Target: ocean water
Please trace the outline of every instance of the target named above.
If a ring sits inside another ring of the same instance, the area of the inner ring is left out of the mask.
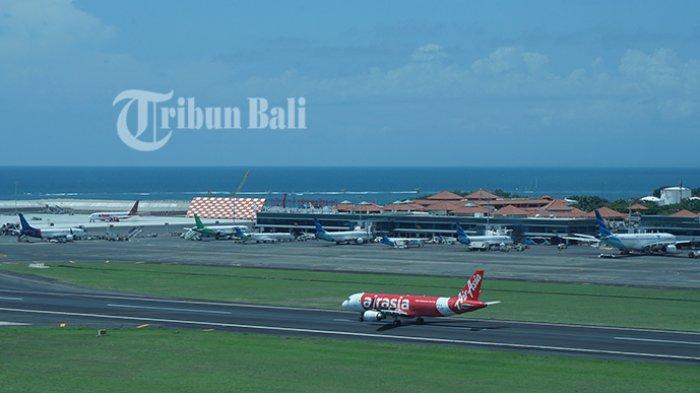
[[[326,204],[347,200],[355,202],[365,201],[383,203],[407,199],[444,190],[500,189],[525,196],[539,196],[547,194],[557,198],[580,194],[601,196],[609,199],[628,198],[648,195],[657,187],[682,183],[690,187],[700,187],[700,169],[614,168],[515,168],[423,167],[407,168],[371,167],[354,168],[272,167],[123,167],[0,167],[0,199],[80,198],[133,200],[138,199],[175,199],[188,200],[195,196],[219,195],[226,196],[236,189],[247,169],[250,173],[239,196],[266,197],[271,204],[280,204],[284,194],[289,206],[310,201],[321,201]]]

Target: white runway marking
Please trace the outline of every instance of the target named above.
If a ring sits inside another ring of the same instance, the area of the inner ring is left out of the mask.
[[[24,300],[22,299],[24,298],[16,297],[8,297],[0,296],[0,300],[20,301]]]
[[[251,325],[213,322],[167,319],[83,313],[64,312],[58,311],[0,308],[1,311],[55,315],[138,321],[142,321],[191,325],[215,326],[267,331],[307,333],[335,336],[376,338],[391,339],[418,342],[427,342],[453,344],[465,344],[478,346],[523,349],[532,349],[578,353],[656,358],[657,359],[700,361],[700,357],[676,355],[669,355],[654,353],[647,353],[579,348],[536,345],[494,342],[409,336],[324,330],[256,325]]]
[[[30,324],[24,323],[12,322],[0,321],[0,326],[25,326]]]
[[[638,338],[630,337],[613,337],[618,340],[639,341],[649,342],[668,343],[682,344],[695,345],[700,345],[700,342],[683,341],[675,340],[653,339]]]
[[[129,308],[140,309],[155,310],[170,311],[183,312],[202,313],[219,314],[230,315],[231,312],[211,310],[188,309],[178,308],[163,307],[151,306],[131,305],[125,304],[110,304],[112,303],[106,305],[110,307],[123,308]]]

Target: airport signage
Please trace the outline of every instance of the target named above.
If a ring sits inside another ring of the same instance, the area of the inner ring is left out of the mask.
[[[134,150],[148,152],[159,150],[169,142],[175,131],[211,130],[303,130],[307,129],[306,106],[306,97],[289,97],[279,106],[273,106],[268,99],[261,97],[247,97],[247,106],[244,111],[238,106],[201,107],[197,105],[194,97],[179,97],[173,100],[174,90],[164,93],[134,89],[121,91],[114,99],[113,106],[121,105],[116,122],[117,133],[122,142]]]

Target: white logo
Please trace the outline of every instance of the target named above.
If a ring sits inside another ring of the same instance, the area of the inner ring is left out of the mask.
[[[158,150],[168,143],[172,136],[174,130],[242,130],[243,112],[238,106],[224,107],[200,107],[196,105],[194,97],[178,97],[176,106],[161,105],[173,99],[174,91],[160,93],[135,89],[122,91],[114,98],[113,107],[125,100],[117,119],[116,127],[119,138],[128,146],[135,150],[147,152]],[[284,106],[271,106],[267,99],[260,97],[249,97],[247,101],[248,107],[246,129],[265,130],[306,130],[306,99],[302,97],[287,98]],[[135,117],[135,130],[130,129],[130,124],[134,126],[133,121],[129,123],[130,115]]]

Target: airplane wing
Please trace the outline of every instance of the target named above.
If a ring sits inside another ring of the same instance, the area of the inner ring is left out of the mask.
[[[598,243],[601,241],[598,239],[593,237],[589,237],[569,236],[563,236],[562,239],[568,240],[572,240],[580,242],[591,243]]]

